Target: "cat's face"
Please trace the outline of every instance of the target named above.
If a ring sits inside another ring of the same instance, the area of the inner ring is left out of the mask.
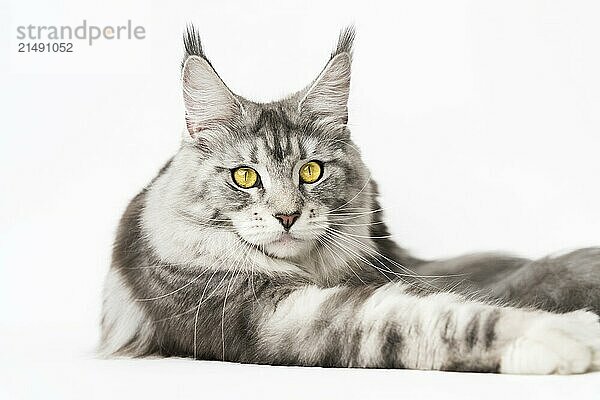
[[[357,210],[369,210],[371,206],[370,190],[364,190],[369,182],[369,174],[349,136],[347,126],[347,106],[350,78],[350,37],[346,37],[316,80],[304,90],[284,100],[267,104],[258,104],[234,95],[220,79],[200,50],[186,58],[183,70],[183,84],[187,126],[182,147],[172,163],[164,190],[169,196],[169,207],[180,220],[178,235],[181,243],[193,248],[194,235],[206,242],[206,235],[226,237],[231,246],[243,245],[277,258],[296,259],[316,248],[331,245],[332,237],[349,229],[360,235],[366,229]]]
[[[193,174],[185,179],[196,183],[184,189],[197,193],[188,204],[187,214],[199,215],[198,205],[203,204],[202,214],[206,215],[206,207],[210,208],[210,219],[223,223],[223,229],[231,229],[244,242],[272,256],[279,258],[297,258],[314,248],[331,231],[340,227],[331,225],[337,214],[347,213],[348,207],[364,205],[364,199],[357,197],[353,199],[368,179],[367,172],[358,154],[347,137],[330,137],[318,132],[318,128],[302,124],[296,116],[288,116],[289,110],[262,106],[252,110],[252,115],[234,130],[209,139],[204,145],[214,150],[208,151],[192,147],[188,149],[190,156],[197,158]]]

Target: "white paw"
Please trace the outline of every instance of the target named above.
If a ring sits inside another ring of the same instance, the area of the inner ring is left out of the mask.
[[[581,310],[565,314],[546,314],[542,316],[536,316],[522,336],[513,341],[502,353],[500,369],[501,373],[528,374],[570,374],[581,373],[592,370],[600,370],[600,328],[599,317],[594,313]]]

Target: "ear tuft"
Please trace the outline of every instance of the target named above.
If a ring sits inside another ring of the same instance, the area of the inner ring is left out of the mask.
[[[337,45],[331,54],[331,59],[339,54],[344,53],[348,53],[351,57],[353,44],[355,37],[355,29],[353,25],[351,25],[346,27],[340,32]]]
[[[210,64],[210,62],[204,53],[201,39],[200,35],[198,31],[194,25],[190,23],[191,24],[187,24],[183,37],[184,51],[184,56],[181,65],[183,70],[186,60],[191,56],[196,56],[200,57],[204,59]]]

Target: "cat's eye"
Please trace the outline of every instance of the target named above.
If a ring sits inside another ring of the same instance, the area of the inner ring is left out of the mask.
[[[321,163],[317,161],[309,161],[302,166],[299,171],[300,181],[304,183],[313,183],[319,180],[322,176],[323,172],[323,168]]]
[[[232,170],[232,176],[234,181],[239,187],[247,189],[257,186],[259,184],[260,180],[259,174],[253,169],[249,167],[240,167]]]

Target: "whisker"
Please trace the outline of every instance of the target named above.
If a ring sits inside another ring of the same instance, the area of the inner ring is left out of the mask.
[[[374,240],[383,239],[389,239],[394,237],[393,235],[375,236],[360,235],[347,232],[344,232],[334,228],[329,227],[325,225],[320,226],[326,229],[326,231],[336,232],[342,234],[357,238],[370,239],[376,239]]]
[[[220,270],[219,268],[211,268],[218,263],[223,263],[231,257],[232,253],[229,253],[225,258],[217,260],[215,263],[208,267],[204,267],[202,274],[211,269],[213,269],[213,273],[206,283],[201,300],[204,296],[205,293],[212,279]],[[171,316],[152,321],[156,323],[176,318],[182,316],[191,312],[197,309],[201,305],[199,304],[190,309]],[[236,249],[240,249],[242,247],[239,243],[236,247]],[[214,291],[210,294],[214,293]]]
[[[352,268],[348,263],[347,261],[343,260],[341,256],[337,255],[329,246],[327,243],[328,238],[324,237],[323,239],[317,238],[318,241],[327,249],[334,259],[336,258],[349,268],[350,271],[364,284],[366,284],[358,274]],[[358,263],[353,259],[351,259],[356,265],[359,269],[360,270],[361,269]]]
[[[362,283],[366,285],[366,284],[360,276],[353,270],[351,266],[338,255],[337,256],[341,262],[342,261],[350,270]],[[323,241],[322,242],[319,238],[318,240],[325,246],[332,256],[336,257],[336,254],[326,243],[327,240],[332,240],[324,236]],[[358,263],[357,261],[352,258],[351,259],[355,264],[358,268],[359,270],[362,269]]]
[[[344,236],[336,232],[330,232],[340,239],[345,240],[348,245],[360,246],[371,255],[377,255],[373,258],[390,273],[399,277],[403,276],[406,277],[411,277],[439,291],[442,289],[434,285],[425,279],[438,278],[445,278],[449,275],[441,276],[443,275],[420,275],[399,263],[380,253],[376,250],[354,238]],[[402,271],[406,272],[406,274],[399,274],[393,271],[377,257],[381,257],[388,261],[398,268]]]
[[[194,358],[197,358],[197,329],[199,317],[200,308],[203,302],[206,291],[210,282],[215,275],[218,270],[219,269],[215,269],[209,280],[205,286],[197,306],[195,315],[194,320],[193,345],[194,343]],[[229,273],[229,269],[227,269],[225,274],[223,278],[211,294],[211,297],[217,291],[220,286],[224,281]],[[228,258],[233,254],[237,253],[237,251],[229,253]],[[242,245],[238,245],[234,250],[240,249]],[[241,241],[240,244],[244,244]]]
[[[231,284],[235,279],[239,271],[236,271],[239,265],[240,272],[244,264],[245,266],[245,261],[247,260],[248,254],[246,253],[243,259],[238,265],[234,266],[234,272],[232,277],[229,281],[227,287],[224,298],[221,319],[221,327],[222,349],[222,360],[225,361],[225,336],[224,332],[225,314],[226,304]]]
[[[374,268],[379,272],[387,279],[391,282],[394,282],[390,277],[385,274],[385,272],[392,273],[390,274],[397,276],[401,280],[403,280],[402,277],[392,271],[385,271],[378,267],[368,260],[356,252],[351,250],[348,248],[343,246],[339,243],[337,241],[331,240],[331,244],[335,245],[343,252],[352,256],[356,257],[363,262],[368,265]]]
[[[351,227],[370,226],[377,225],[386,223],[383,221],[375,221],[377,222],[363,223],[352,224],[348,223],[334,223],[330,222],[329,225],[336,226],[346,226]]]

